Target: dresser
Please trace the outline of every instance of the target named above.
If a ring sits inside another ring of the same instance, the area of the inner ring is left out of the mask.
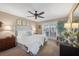
[[[3,51],[9,49],[13,47],[15,47],[16,42],[15,39],[16,39],[15,36],[12,35],[11,37],[7,37],[0,39],[0,51]]]

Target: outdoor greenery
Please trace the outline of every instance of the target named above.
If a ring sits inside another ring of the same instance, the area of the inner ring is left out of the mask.
[[[77,38],[78,32],[72,31],[74,30],[68,31],[69,30],[66,30],[62,31],[60,35],[61,37],[60,41],[64,43],[65,44],[75,47],[79,47],[78,41]]]

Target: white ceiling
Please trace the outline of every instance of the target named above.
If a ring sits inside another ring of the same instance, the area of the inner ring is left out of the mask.
[[[66,17],[70,11],[73,5],[73,3],[3,3],[1,4],[0,2],[0,11],[3,11],[14,15],[24,17],[30,20],[31,20],[36,21],[41,21],[53,19],[57,18]],[[46,17],[42,19],[40,18],[39,18],[36,20],[33,18],[35,17],[28,17],[26,16],[30,16],[32,15],[27,12],[30,11],[34,12],[34,10],[38,10],[36,11],[40,12],[44,11],[46,13],[42,15],[42,16]]]

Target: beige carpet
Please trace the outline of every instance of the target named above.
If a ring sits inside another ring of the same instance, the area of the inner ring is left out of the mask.
[[[0,51],[0,56],[29,56],[31,54],[29,54],[21,48],[17,46],[17,47],[12,48],[8,50],[1,52]]]
[[[59,47],[56,42],[55,40],[48,40],[48,42],[46,43],[44,47],[42,47],[38,53],[38,56],[59,56]]]
[[[43,47],[41,47],[41,48],[37,55],[38,56],[59,56],[59,47],[56,43],[56,41],[52,40],[48,40],[48,43],[47,41]],[[0,51],[0,56],[30,56],[32,55],[28,53],[23,49],[21,49],[23,48],[18,46],[13,48],[12,48],[8,50],[1,52]]]

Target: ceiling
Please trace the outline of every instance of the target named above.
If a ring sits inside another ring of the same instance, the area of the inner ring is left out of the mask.
[[[79,16],[79,4],[74,13],[74,16]]]
[[[70,11],[74,3],[0,3],[0,11],[2,11],[18,16],[25,17],[27,19],[34,21],[39,21],[37,22],[42,21],[53,19],[58,18],[66,17]],[[40,19],[42,18],[34,19],[34,17],[26,17],[29,16],[33,16],[27,12],[30,11],[34,12],[35,10],[39,12],[39,13],[43,11],[46,13],[41,16],[43,16],[46,18]]]

